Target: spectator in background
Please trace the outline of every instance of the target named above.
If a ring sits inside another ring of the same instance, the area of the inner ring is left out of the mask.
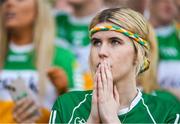
[[[177,33],[180,40],[180,0],[175,0],[176,2],[177,9],[178,11],[176,17],[176,25]]]
[[[112,8],[115,7],[119,7],[119,6],[123,7],[127,7],[132,9],[136,11],[141,13],[142,14],[147,18],[149,18],[149,1],[151,0],[104,0],[107,6],[111,8],[112,6]]]
[[[127,0],[126,5],[128,7],[134,10],[139,12],[144,15],[148,8],[149,0]]]
[[[74,55],[70,52],[61,48],[54,47],[55,32],[54,29],[54,22],[53,18],[50,13],[50,9],[47,2],[43,0],[5,0],[1,1],[0,8],[0,107],[0,123],[7,123],[22,122],[26,123],[39,122],[43,123],[48,122],[49,117],[50,113],[49,110],[52,106],[52,104],[58,95],[56,91],[60,94],[67,91],[67,84],[70,87],[73,82],[73,68],[75,60],[74,59]],[[23,98],[17,101],[13,101],[10,94],[6,88],[11,84],[13,80],[18,78],[20,77],[25,81],[23,82],[19,82],[19,86],[23,83],[30,91],[33,95],[36,98],[34,99],[29,96]],[[51,81],[52,79],[52,84],[47,78],[48,73]],[[35,101],[38,99],[40,101]],[[56,90],[54,87],[55,84]],[[38,112],[39,114],[34,113]]]
[[[72,51],[76,54],[76,58],[78,62],[79,63],[75,66],[79,69],[77,69],[75,77],[76,79],[75,83],[73,87],[77,90],[92,89],[92,81],[88,67],[88,57],[90,45],[89,38],[88,30],[88,26],[91,20],[96,13],[104,8],[104,5],[103,0],[67,0],[68,4],[70,4],[72,7],[74,11],[73,15],[71,14],[63,13],[59,13],[56,17],[57,38],[57,45],[59,45]]]
[[[153,26],[154,26],[156,34],[158,39],[159,49],[159,56],[158,75],[158,82],[162,88],[164,88],[172,92],[173,93],[180,99],[180,50],[180,40],[177,34],[178,34],[174,23],[173,22],[177,13],[176,5],[175,4],[174,0],[151,0],[150,5],[150,21]]]
[[[58,12],[65,12],[73,14],[71,13],[73,13],[73,9],[71,5],[66,1],[68,0],[54,0],[53,4],[53,8],[56,15]]]
[[[175,0],[176,5],[177,7],[177,11],[178,11],[176,16],[176,20],[179,24],[179,29],[180,27],[180,0]]]
[[[125,7],[127,2],[127,0],[104,0],[106,6],[110,8],[121,7]]]

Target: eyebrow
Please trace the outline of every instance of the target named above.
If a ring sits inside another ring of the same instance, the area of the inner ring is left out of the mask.
[[[116,37],[112,37],[108,39],[113,40],[124,41],[120,38]]]
[[[91,41],[97,40],[95,41],[101,41],[101,39],[99,38],[92,38]]]
[[[116,37],[111,37],[107,39],[109,40],[113,40],[124,41],[120,38]],[[93,41],[95,40],[96,41],[102,41],[100,40],[102,39],[98,38],[95,37],[90,40]]]

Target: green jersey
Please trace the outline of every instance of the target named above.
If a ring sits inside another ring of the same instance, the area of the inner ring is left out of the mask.
[[[138,91],[138,94],[131,104],[130,107],[119,110],[118,114],[119,120],[123,123],[173,123],[177,124],[180,123],[180,109],[177,105],[173,104],[170,103],[172,102],[167,101],[155,96],[145,94]],[[86,123],[87,120],[90,114],[91,108],[92,95],[92,91],[75,91],[63,95],[58,98],[53,106],[50,118],[50,123]]]
[[[71,15],[64,13],[59,13],[61,14],[57,14],[56,19],[57,33],[57,37],[63,40],[58,42],[66,41],[60,45],[66,45],[83,46],[81,47],[89,45],[89,38],[88,27],[91,20],[93,16],[86,17],[82,18],[77,18]]]
[[[38,80],[39,80],[38,73],[35,66],[34,57],[34,48],[32,44],[24,46],[18,46],[12,43],[9,48],[6,59],[4,63],[3,69],[0,72],[0,101],[12,101],[11,97],[9,93],[5,88],[5,86],[9,84],[15,79],[19,77],[23,78],[24,79],[27,86],[31,89],[33,93],[37,94],[39,89]],[[52,67],[54,66],[59,67],[63,69],[67,75],[69,88],[73,88],[74,84],[74,81],[73,76],[74,78],[75,63],[76,63],[74,55],[71,52],[64,49],[63,48],[55,47],[54,56],[52,63]],[[57,96],[56,91],[52,83],[48,82],[47,81],[46,94],[47,100],[44,100],[47,102],[44,102],[46,107],[50,109],[53,103]]]
[[[55,19],[56,19],[56,27],[57,37],[56,44],[59,46],[61,46],[70,50],[74,53],[75,53],[78,65],[77,63],[78,72],[77,70],[76,74],[78,75],[77,77],[75,86],[77,90],[91,89],[92,85],[92,79],[91,81],[90,71],[88,65],[88,59],[90,48],[90,43],[88,29],[89,24],[93,17],[93,15],[81,18],[78,18],[72,15],[66,14],[68,13],[62,13],[62,12],[58,14],[57,15]]]
[[[180,106],[180,102],[176,96],[175,96],[171,93],[165,90],[159,89],[160,90],[155,90],[149,94],[151,94],[151,95],[159,97],[168,101],[174,102],[176,104]]]
[[[158,83],[160,83],[160,86],[165,87],[180,88],[180,51],[180,38],[178,35],[178,30],[172,25],[170,25],[170,26],[158,28],[156,29],[157,39],[158,37],[159,51],[159,60],[160,60],[158,68]]]

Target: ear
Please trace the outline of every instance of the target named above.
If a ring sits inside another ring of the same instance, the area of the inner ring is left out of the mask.
[[[138,64],[138,50],[136,44],[136,42],[132,41],[132,43],[134,47],[134,53],[133,64],[134,66]]]
[[[134,50],[134,54],[133,63],[134,66],[138,64],[138,52],[135,46]]]
[[[136,54],[133,60],[133,64],[134,66],[138,64],[137,56]]]

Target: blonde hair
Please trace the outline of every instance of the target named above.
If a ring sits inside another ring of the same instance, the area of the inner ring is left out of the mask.
[[[148,36],[149,30],[148,23],[141,14],[132,10],[128,8],[113,8],[111,9],[107,9],[98,14],[92,21],[90,25],[90,30],[96,25],[103,22],[109,22],[119,26],[127,30],[140,35],[140,37],[144,39],[145,40],[149,41],[149,37]],[[144,57],[148,58],[149,56],[149,51],[140,45],[136,42],[133,42],[133,44],[134,44],[137,57],[138,65],[137,63],[136,74],[137,76],[140,72],[140,70],[144,63],[143,58],[144,60]],[[91,66],[91,59],[90,61],[90,68]]]
[[[160,89],[160,87],[157,83],[157,72],[158,56],[158,46],[154,30],[152,26],[150,24],[149,27],[149,36],[148,36],[150,40],[149,41],[151,50],[150,53],[150,57],[149,57],[151,61],[151,63],[149,69],[145,72],[139,75],[137,79],[138,85],[139,85],[143,88],[144,92],[149,93],[153,91],[153,90]]]
[[[55,34],[54,25],[54,21],[53,17],[51,13],[49,3],[44,0],[34,0],[38,3],[36,3],[37,11],[37,16],[35,20],[33,36],[33,42],[35,46],[35,64],[39,74],[39,85],[40,96],[43,96],[47,79],[46,76],[46,69],[51,65],[53,57],[54,45],[53,40],[54,42]],[[7,53],[8,49],[8,42],[9,44],[8,37],[8,33],[3,25],[3,23],[1,13],[0,14],[0,57],[0,67],[2,70],[4,63]]]

